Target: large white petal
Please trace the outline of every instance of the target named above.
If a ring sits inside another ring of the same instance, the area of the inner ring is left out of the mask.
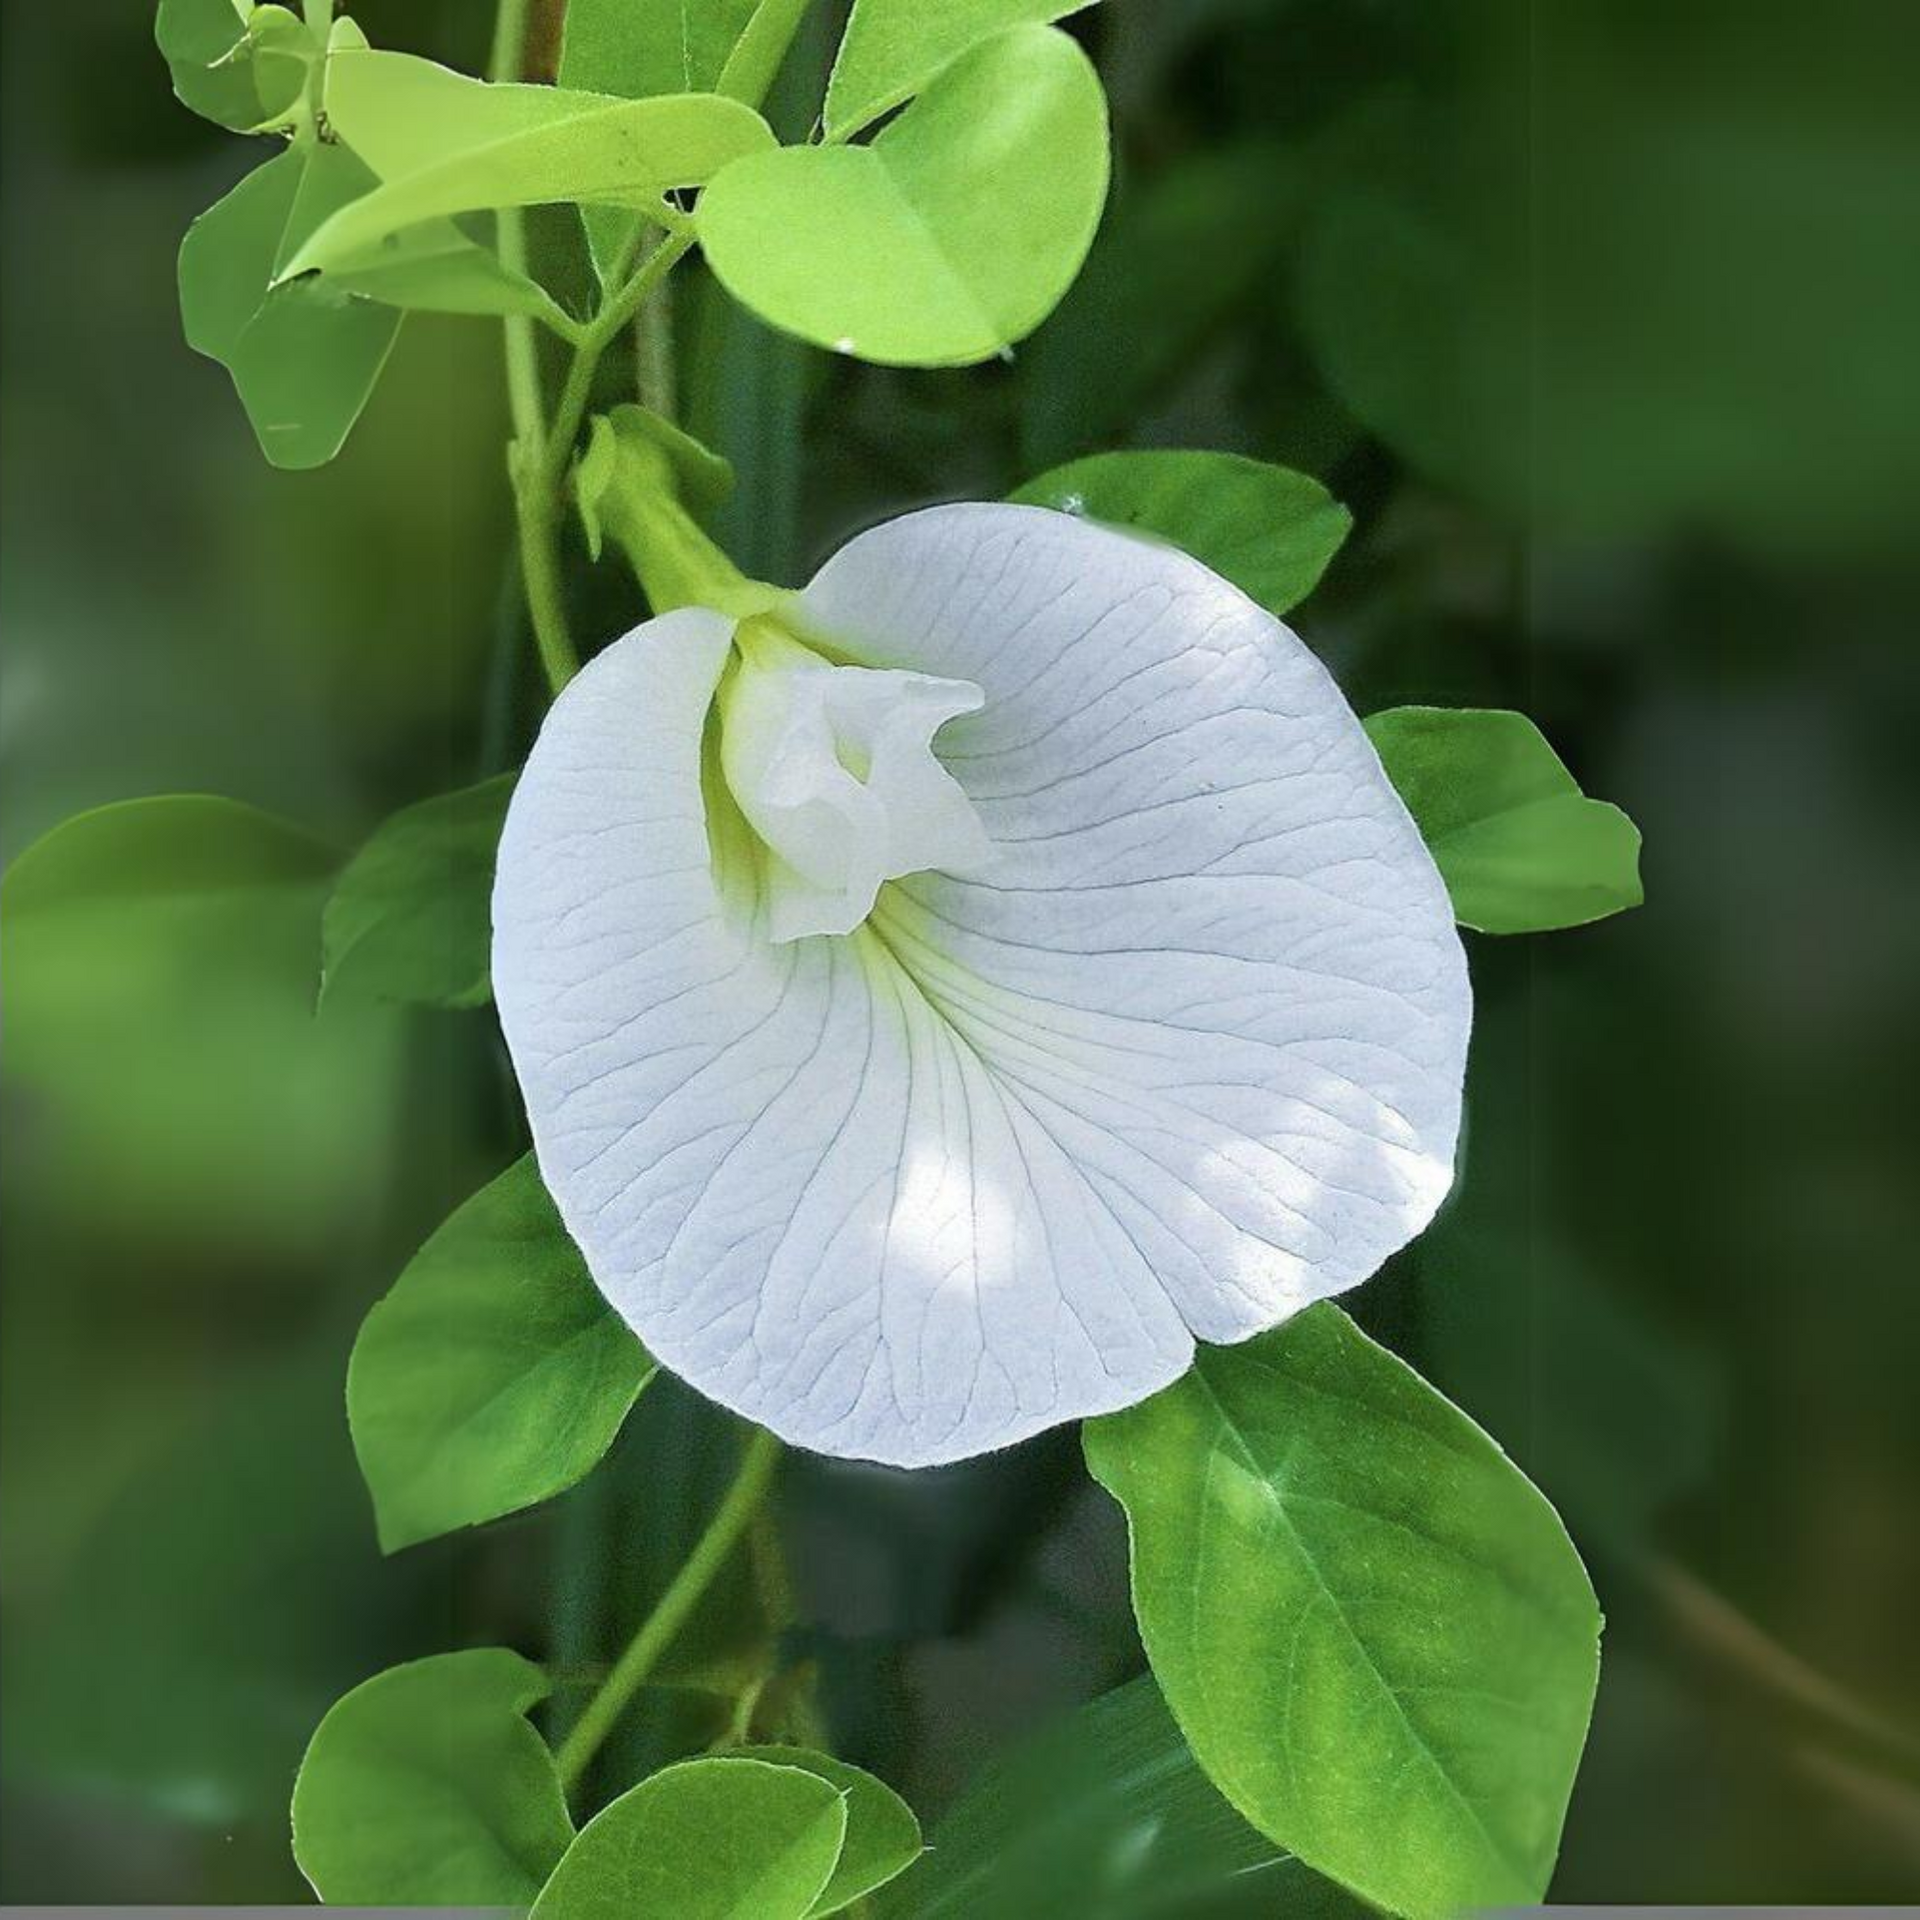
[[[1237,1339],[1364,1277],[1427,1222],[1449,1183],[1470,1010],[1464,965],[1441,880],[1350,711],[1322,669],[1286,629],[1185,557],[1035,508],[940,508],[886,525],[843,549],[803,595],[801,613],[854,659],[980,684],[986,706],[945,726],[939,749],[986,823],[994,853],[968,880],[926,873],[892,884],[856,935],[773,944],[741,895],[716,886],[702,805],[700,727],[727,651],[727,622],[693,610],[652,622],[596,659],[557,702],[521,781],[503,840],[496,897],[495,989],[547,1179],[599,1282],[661,1360],[707,1393],[805,1446],[910,1465],[956,1458],[1143,1397],[1185,1368],[1192,1338]]]

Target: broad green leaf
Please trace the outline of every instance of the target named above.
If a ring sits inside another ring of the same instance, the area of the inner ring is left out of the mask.
[[[1089,61],[1070,39],[1052,28],[1026,26],[984,42],[951,66],[868,146],[788,148],[738,161],[716,176],[699,203],[698,223],[710,265],[731,293],[767,321],[822,346],[888,365],[960,365],[986,358],[1029,333],[1061,297],[1087,253],[1106,194],[1108,142],[1104,96]]]
[[[1351,515],[1316,481],[1293,470],[1226,453],[1139,451],[1092,456],[1055,469],[1022,486],[1011,498],[1138,530],[1172,543],[1219,573],[1276,616],[1283,616],[1310,592],[1351,528]]]
[[[1196,1757],[1229,1800],[1275,1843],[1373,1903],[1417,1920],[1439,1920],[1467,1907],[1534,1904],[1546,1893],[1597,1680],[1599,1615],[1586,1574],[1554,1511],[1484,1432],[1324,1303],[1237,1347],[1201,1347],[1189,1375],[1136,1408],[1085,1423],[1088,1465],[1128,1512],[1134,1608],[1154,1674]]]
[[[846,1816],[845,1842],[831,1877],[808,1910],[809,1920],[823,1920],[902,1874],[924,1850],[920,1826],[911,1809],[894,1791],[869,1773],[834,1757],[805,1748],[777,1745],[755,1745],[715,1756],[795,1768],[813,1775],[844,1796]]]
[[[1502,710],[1406,707],[1375,714],[1364,723],[1383,765],[1419,825],[1446,882],[1460,924],[1488,933],[1526,933],[1584,924],[1642,904],[1638,830],[1619,808],[1586,797],[1531,719]]]
[[[949,0],[934,8],[918,0],[855,0],[828,84],[823,118],[828,140],[842,141],[919,91],[947,65],[983,41],[1019,24],[1046,24],[1091,5],[1093,0]]]
[[[582,1830],[533,1906],[534,1920],[631,1920],[640,1915],[674,1916],[674,1920],[806,1920],[835,1871],[849,1824],[845,1796],[811,1771],[754,1760],[706,1758],[667,1767],[616,1799]]]
[[[508,267],[491,248],[469,237],[454,220],[435,220],[393,234],[329,267],[327,277],[337,291],[374,300],[399,309],[473,315],[526,314],[567,335],[574,324],[546,290],[527,275]]]
[[[400,1906],[526,1906],[572,1841],[573,1830],[551,1754],[524,1714],[550,1691],[541,1670],[508,1649],[480,1648],[421,1659],[380,1673],[342,1698],[321,1721],[302,1762],[291,1805],[296,1863],[324,1902],[337,1905]]]
[[[630,98],[715,91],[727,61],[756,10],[754,0],[678,0],[672,5],[635,4],[635,0],[568,0],[558,78],[562,87]]]
[[[404,808],[383,823],[347,865],[328,902],[323,922],[322,999],[346,994],[416,1004],[462,1007],[480,1006],[489,998],[490,894],[499,835],[516,776],[506,774]]]
[[[338,213],[292,259],[284,271],[290,276],[350,261],[389,234],[431,219],[490,209],[569,200],[637,208],[654,207],[671,188],[702,184],[729,161],[773,147],[772,133],[752,109],[714,96],[682,94],[634,101],[543,86],[488,84],[415,57],[347,45],[336,50],[329,64],[327,107],[332,126],[379,177],[381,185]]]
[[[168,65],[177,97],[196,114],[237,131],[251,131],[288,124],[300,102],[318,47],[300,16],[281,5],[252,6],[249,0],[161,0],[155,15],[155,41]]]
[[[467,1201],[433,1234],[363,1324],[350,1363],[346,1396],[355,1449],[373,1498],[381,1544],[388,1551],[520,1510],[574,1485],[601,1459],[655,1365],[597,1289],[562,1225],[529,1153]]]
[[[258,168],[191,226],[180,249],[179,282],[185,337],[194,349],[225,364],[269,462],[287,469],[322,465],[336,453],[369,396],[393,342],[400,316],[387,307],[351,300],[335,288],[275,285],[291,255],[327,217],[366,190],[370,177],[350,152],[337,144],[298,144]]]
[[[1264,1920],[1277,1913],[1307,1920],[1365,1910],[1261,1836],[1226,1802],[1198,1766],[1151,1678],[1145,1676],[1082,1707],[992,1762],[941,1822],[925,1859],[891,1889],[882,1907],[900,1920],[967,1920],[990,1913],[997,1920],[1049,1920],[1077,1910],[1108,1920],[1170,1920],[1173,1915],[1203,1913],[1215,1920]]]

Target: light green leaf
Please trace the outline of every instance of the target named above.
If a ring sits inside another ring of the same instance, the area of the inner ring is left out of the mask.
[[[318,47],[300,16],[281,5],[250,6],[249,0],[160,0],[155,17],[155,41],[168,65],[177,97],[200,116],[237,131],[252,131],[288,125],[299,106]]]
[[[1091,66],[1074,42],[1052,28],[1025,26],[986,41],[949,68],[866,147],[794,147],[739,160],[716,177],[700,202],[697,219],[709,262],[730,293],[771,323],[822,346],[891,365],[959,365],[986,358],[1029,333],[1061,297],[1087,253],[1106,194],[1108,142],[1104,96]]]
[[[1417,1920],[1439,1920],[1467,1907],[1532,1904],[1545,1895],[1596,1689],[1600,1617],[1584,1570],[1553,1510],[1484,1432],[1324,1303],[1238,1347],[1201,1347],[1189,1375],[1136,1408],[1085,1423],[1088,1464],[1129,1516],[1134,1607],[1155,1676],[1196,1757],[1229,1800],[1275,1843],[1375,1904]]]
[[[1022,486],[1011,498],[1146,532],[1177,546],[1223,576],[1278,617],[1309,595],[1351,528],[1351,515],[1316,481],[1293,470],[1226,453],[1141,451],[1092,456],[1055,469]]]
[[[846,1839],[833,1874],[808,1910],[809,1920],[823,1920],[902,1874],[920,1855],[924,1845],[918,1820],[904,1801],[876,1777],[837,1758],[808,1749],[778,1745],[756,1745],[715,1756],[795,1768],[814,1775],[845,1797]]]
[[[408,1003],[456,1007],[480,1006],[489,998],[490,894],[499,835],[516,777],[510,773],[406,807],[383,822],[345,868],[328,902],[323,922],[322,998],[336,999],[343,994]]]
[[[588,448],[576,469],[574,493],[592,557],[598,560],[610,531],[617,539],[624,512],[621,494],[630,487],[650,491],[666,483],[676,488],[687,506],[703,517],[721,507],[734,491],[733,467],[680,428],[645,407],[627,402],[592,420]]]
[[[706,1758],[667,1767],[616,1799],[582,1831],[533,1905],[533,1920],[633,1920],[636,1915],[671,1915],[676,1920],[805,1920],[833,1876],[849,1822],[845,1796],[812,1772],[757,1760]]]
[[[528,1154],[457,1209],[416,1254],[390,1292],[369,1313],[354,1347],[346,1396],[355,1449],[374,1501],[381,1544],[388,1551],[529,1507],[573,1485],[600,1461],[655,1365],[595,1287]]]
[[[1047,24],[1092,4],[1092,0],[950,0],[934,8],[918,0],[856,0],[827,87],[824,122],[828,140],[841,141],[911,97],[946,66],[979,43],[1017,24]]]
[[[1226,1802],[1198,1766],[1151,1678],[1143,1676],[1064,1717],[990,1764],[940,1824],[925,1858],[883,1900],[884,1911],[903,1920],[1049,1920],[1078,1910],[1109,1920],[1162,1920],[1173,1914],[1204,1912],[1212,1920],[1263,1920],[1280,1913],[1296,1920],[1362,1914],[1365,1910],[1261,1836]]]
[[[525,313],[567,336],[576,326],[545,289],[525,274],[508,267],[490,247],[471,238],[451,219],[431,221],[391,235],[327,268],[327,277],[336,290],[402,309],[485,316]]]
[[[1619,808],[1586,797],[1532,721],[1517,712],[1408,706],[1374,715],[1364,723],[1383,765],[1423,833],[1448,887],[1458,921],[1475,930],[1504,935],[1583,925],[1641,904],[1638,829]]]
[[[192,348],[225,364],[269,462],[287,469],[322,465],[338,451],[374,386],[395,337],[400,317],[389,308],[350,300],[337,289],[273,285],[293,253],[325,219],[364,191],[371,178],[350,152],[335,144],[301,144],[260,166],[188,229],[179,254],[179,285],[185,335]]]
[[[350,262],[387,235],[420,222],[486,209],[568,200],[647,209],[672,188],[702,184],[726,163],[774,146],[767,125],[750,108],[706,94],[629,100],[542,86],[489,84],[411,56],[346,45],[329,62],[327,105],[331,125],[379,177],[381,185],[335,215],[286,266],[288,276]]]
[[[484,1648],[434,1656],[389,1669],[356,1687],[328,1712],[308,1747],[294,1789],[292,1815],[295,1860],[324,1903],[338,1905],[527,1906],[574,1836],[552,1756],[524,1715],[550,1691],[541,1670],[506,1649]]]
[[[674,5],[636,5],[633,0],[569,0],[558,77],[563,87],[631,98],[715,91],[724,67],[755,11],[755,0],[677,0]]]

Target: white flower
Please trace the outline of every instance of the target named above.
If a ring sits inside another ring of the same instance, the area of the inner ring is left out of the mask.
[[[1443,882],[1354,717],[1325,671],[1286,628],[1182,554],[1043,509],[966,504],[906,516],[852,541],[782,612],[743,623],[699,607],[653,619],[594,659],[555,703],[517,788],[501,844],[495,899],[495,991],[546,1180],[599,1285],[659,1360],[705,1393],[807,1448],[906,1465],[954,1460],[1141,1399],[1185,1370],[1195,1340],[1238,1341],[1364,1279],[1428,1222],[1450,1184],[1471,1002]]]

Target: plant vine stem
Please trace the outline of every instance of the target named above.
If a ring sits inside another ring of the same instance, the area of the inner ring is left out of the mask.
[[[769,1487],[781,1453],[781,1443],[771,1433],[756,1429],[746,1443],[736,1475],[699,1540],[563,1741],[555,1761],[562,1783],[570,1791],[576,1788],[601,1745],[696,1606],[752,1520]]]

